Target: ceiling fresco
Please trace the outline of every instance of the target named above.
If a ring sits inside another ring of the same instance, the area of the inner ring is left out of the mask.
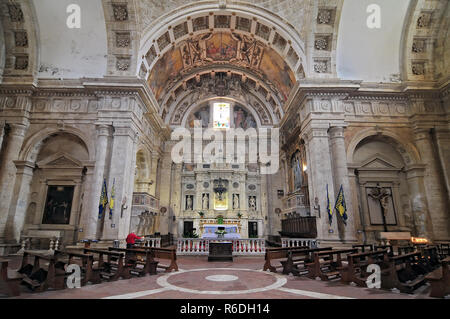
[[[161,102],[165,92],[168,92],[175,82],[179,81],[184,75],[191,72],[196,68],[212,65],[231,65],[246,70],[250,70],[258,75],[262,80],[276,91],[283,102],[287,100],[289,94],[295,83],[295,76],[284,60],[276,51],[253,38],[242,34],[227,32],[203,34],[186,40],[170,50],[155,64],[148,79],[148,83],[152,89],[156,99]]]

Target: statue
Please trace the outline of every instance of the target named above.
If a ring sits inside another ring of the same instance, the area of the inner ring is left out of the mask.
[[[249,199],[249,208],[252,210],[256,210],[256,201],[254,196],[250,196]]]
[[[202,208],[205,209],[209,209],[209,198],[208,194],[204,194],[202,200]]]
[[[192,196],[187,196],[186,203],[186,210],[192,210],[193,208]]]
[[[238,194],[234,194],[233,197],[233,209],[239,209],[239,196]]]

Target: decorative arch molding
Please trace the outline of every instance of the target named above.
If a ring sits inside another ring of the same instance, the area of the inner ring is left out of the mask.
[[[379,130],[375,128],[368,128],[357,133],[350,142],[347,148],[347,162],[352,164],[355,151],[357,146],[365,139],[372,136],[380,136],[389,137],[398,151],[402,157],[406,165],[420,164],[421,162],[420,156],[415,146],[411,143],[402,143],[402,138],[394,132],[387,129]]]
[[[19,155],[19,160],[33,162],[37,159],[31,157],[37,154],[41,147],[44,140],[54,134],[59,133],[64,133],[76,136],[78,138],[83,142],[88,152],[89,161],[95,161],[95,154],[96,154],[94,142],[89,139],[82,131],[76,128],[68,126],[65,126],[64,129],[56,128],[45,128],[37,132],[25,140],[23,146]]]
[[[0,19],[2,26],[0,29],[3,33],[4,45],[4,55],[3,82],[12,81],[17,81],[16,77],[20,76],[24,81],[33,82],[37,74],[39,61],[39,43],[38,36],[39,28],[36,22],[37,18],[33,2],[30,0],[16,0],[12,1],[0,1]]]
[[[401,77],[403,81],[434,81],[438,76],[439,69],[435,68],[434,60],[435,56],[437,39],[441,32],[445,32],[445,18],[448,13],[449,2],[445,0],[427,1],[429,0],[412,0],[410,4],[405,22],[402,38],[401,53],[400,55],[401,59],[400,63],[402,72]]]

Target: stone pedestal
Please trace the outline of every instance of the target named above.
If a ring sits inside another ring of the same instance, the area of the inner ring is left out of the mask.
[[[222,242],[218,243],[209,243],[209,252],[208,261],[233,261],[232,252],[232,243],[230,242]]]

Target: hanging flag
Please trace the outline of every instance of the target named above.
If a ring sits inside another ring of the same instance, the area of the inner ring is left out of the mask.
[[[99,219],[101,219],[108,203],[107,192],[106,179],[104,179],[104,184],[103,182],[102,190],[100,198],[99,209]]]
[[[332,216],[333,212],[332,205],[329,198],[328,185],[328,183],[326,187],[327,193],[327,210],[329,219],[330,227],[332,223]]]
[[[111,192],[110,205],[109,219],[113,219],[112,218],[114,207],[115,191],[115,177],[113,180],[113,184]]]
[[[343,189],[343,187],[341,184],[340,189],[340,190],[336,200],[335,207],[335,208],[339,213],[343,219],[344,224],[346,225],[346,221],[348,217],[346,213],[347,210],[345,200]]]

